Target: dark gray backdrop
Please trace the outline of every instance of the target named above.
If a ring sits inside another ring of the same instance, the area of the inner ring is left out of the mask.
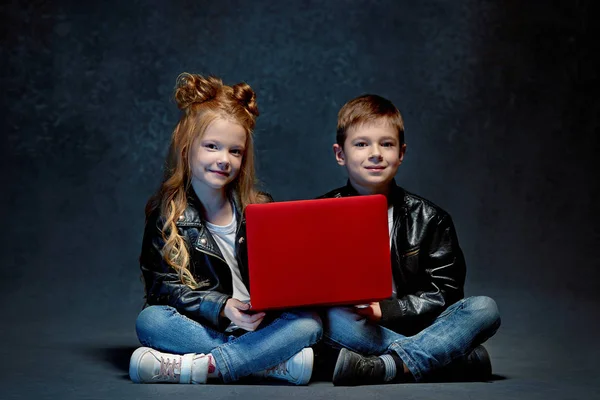
[[[592,376],[592,350],[579,347],[599,334],[597,315],[599,182],[594,171],[598,149],[598,63],[594,61],[592,2],[442,1],[175,1],[9,2],[0,6],[2,169],[2,237],[0,298],[7,323],[1,334],[12,351],[81,348],[88,357],[78,363],[112,360],[122,376],[128,346],[134,346],[133,321],[143,302],[137,262],[144,219],[143,204],[159,183],[163,158],[179,111],[170,97],[176,76],[183,71],[216,75],[231,84],[246,80],[256,91],[261,112],[256,129],[259,180],[277,200],[311,198],[346,182],[332,155],[337,110],[350,98],[370,91],[392,99],[405,116],[408,151],[397,178],[402,186],[439,204],[453,215],[468,264],[467,295],[489,294],[499,302],[504,325],[489,345],[497,372],[504,377],[545,379],[555,385],[557,376],[581,379],[585,391]],[[89,372],[90,383],[107,380],[106,374]],[[75,374],[79,369],[58,356],[58,363]],[[28,369],[34,358],[18,361],[16,371]],[[123,355],[109,352],[124,345]]]

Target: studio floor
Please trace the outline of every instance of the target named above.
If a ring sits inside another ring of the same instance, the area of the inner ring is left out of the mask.
[[[33,318],[10,308],[1,334],[3,359],[1,370],[0,399],[40,398],[65,399],[152,399],[156,398],[249,399],[259,398],[280,399],[420,399],[556,399],[600,399],[600,381],[595,363],[600,354],[596,342],[599,332],[597,318],[598,303],[574,296],[558,298],[540,293],[521,294],[498,289],[492,295],[498,302],[502,315],[502,325],[496,336],[486,343],[493,362],[493,379],[488,382],[465,382],[387,385],[355,387],[335,387],[329,382],[317,381],[304,388],[280,384],[242,385],[137,385],[128,380],[127,370],[130,355],[139,345],[132,325],[138,308],[133,302],[126,305],[99,303],[97,313],[86,314],[85,307],[70,311],[67,306],[55,307],[39,306],[46,311]]]

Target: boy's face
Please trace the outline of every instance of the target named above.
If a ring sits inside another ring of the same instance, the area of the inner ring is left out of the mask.
[[[400,144],[398,131],[383,121],[349,128],[343,147],[335,143],[333,147],[336,159],[339,165],[345,166],[348,172],[350,183],[362,194],[386,193],[389,186],[402,162],[406,149],[406,144]]]

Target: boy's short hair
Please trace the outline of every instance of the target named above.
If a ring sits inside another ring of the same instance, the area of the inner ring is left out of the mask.
[[[383,120],[398,131],[398,137],[401,145],[404,145],[404,125],[402,116],[400,112],[390,100],[377,95],[369,94],[365,94],[349,101],[339,110],[336,138],[337,144],[343,147],[347,134],[348,129],[365,124],[373,123]]]

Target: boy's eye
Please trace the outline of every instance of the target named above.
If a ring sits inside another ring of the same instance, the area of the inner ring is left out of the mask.
[[[358,147],[366,147],[367,145],[367,143],[365,142],[359,142],[355,143],[355,146]]]
[[[386,142],[381,145],[384,147],[393,147],[394,145],[394,143],[390,142]]]

